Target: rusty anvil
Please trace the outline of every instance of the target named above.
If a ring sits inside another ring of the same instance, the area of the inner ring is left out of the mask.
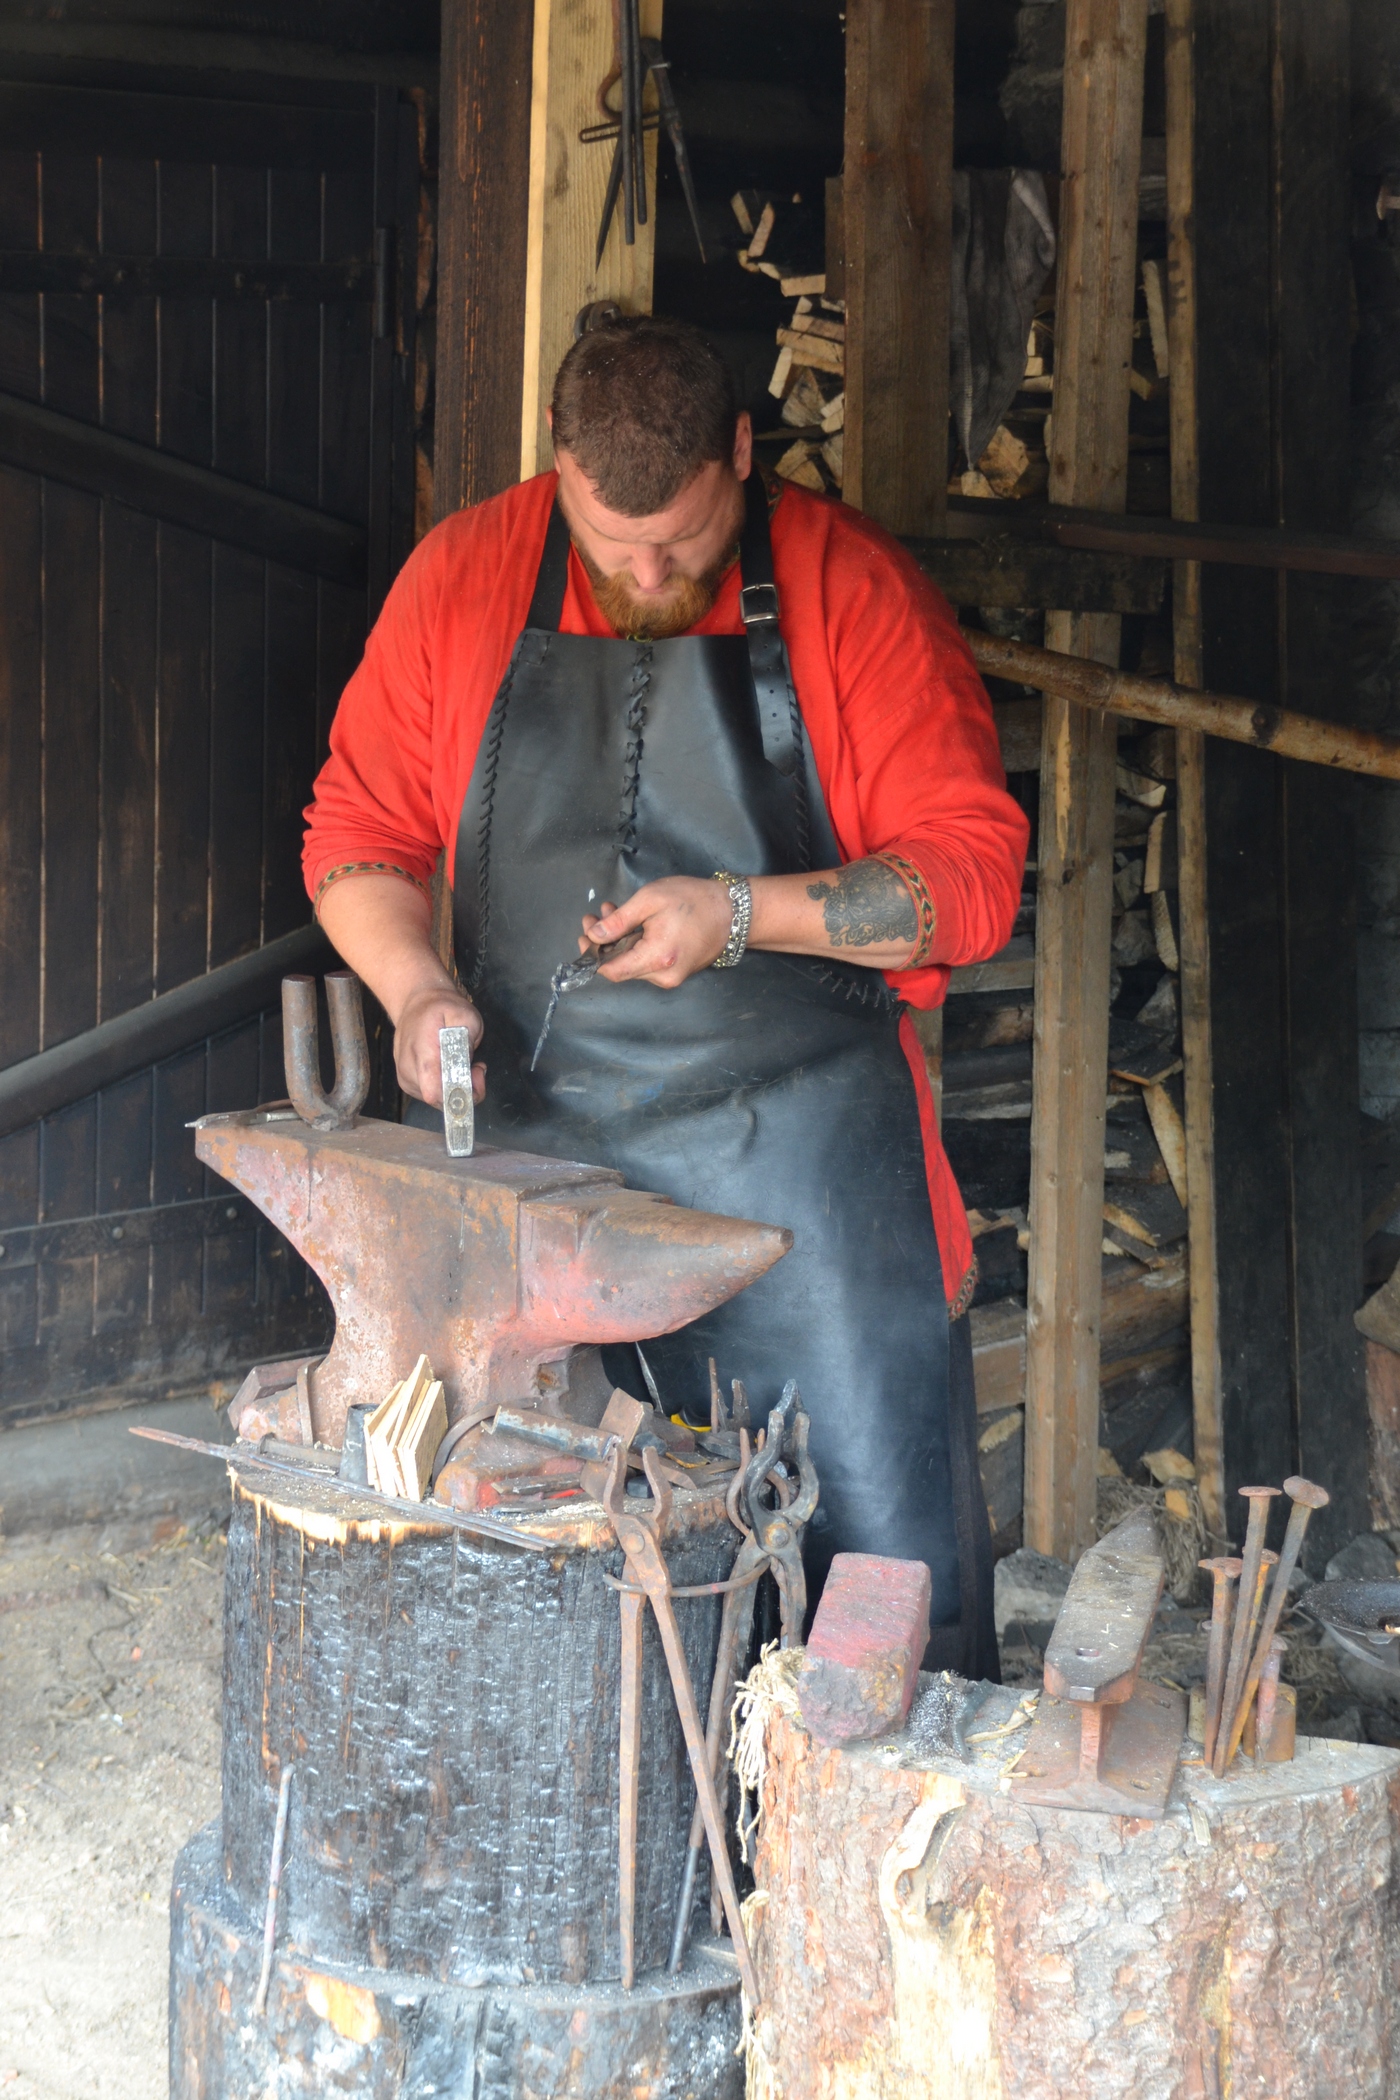
[[[442,1133],[361,1117],[340,1085],[328,1100],[307,1078],[304,1034],[288,1037],[289,1104],[203,1117],[195,1125],[197,1155],[252,1200],[294,1245],[326,1285],[337,1318],[333,1346],[309,1377],[311,1425],[317,1442],[340,1445],[348,1408],[379,1401],[424,1352],[444,1384],[450,1423],[481,1407],[522,1402],[551,1409],[567,1382],[567,1360],[574,1346],[642,1340],[677,1329],[730,1298],[767,1271],[793,1244],[786,1229],[683,1208],[664,1197],[625,1188],[620,1174],[588,1164],[484,1147],[470,1157],[449,1157]],[[341,993],[331,1009],[341,1076],[353,1066],[358,987],[351,1014]]]

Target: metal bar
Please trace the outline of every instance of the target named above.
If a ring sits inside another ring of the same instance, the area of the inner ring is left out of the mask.
[[[0,1136],[7,1135],[148,1065],[186,1049],[198,1041],[279,1004],[282,977],[333,961],[333,951],[318,925],[310,925],[159,996],[130,1011],[0,1072]]]
[[[1283,1486],[1293,1502],[1268,1601],[1231,1728],[1225,1760],[1227,1767],[1239,1746],[1251,1705],[1265,1669],[1287,1596],[1290,1579],[1299,1557],[1312,1510],[1325,1506],[1331,1498],[1326,1490],[1300,1476],[1291,1476]]]
[[[363,166],[368,145],[369,113],[366,107],[325,106],[61,85],[10,79],[0,81],[0,132],[9,150],[152,159],[207,167],[211,165],[354,170]]]
[[[261,2018],[265,2012],[275,1946],[277,1913],[288,1813],[291,1782],[296,1768],[293,1764],[284,1767],[280,1779],[265,1912],[262,1962],[253,2008],[255,2016]]]
[[[236,1471],[266,1471],[344,1493],[350,1499],[423,1521],[458,1529],[533,1552],[550,1552],[550,1541],[478,1515],[464,1515],[441,1503],[429,1500],[418,1502],[384,1495],[367,1486],[357,1485],[343,1487],[314,1466],[275,1459],[250,1446],[245,1454],[233,1445],[211,1443],[146,1426],[132,1426],[129,1434],[218,1459]]]
[[[975,661],[984,675],[1010,679],[1085,708],[1212,735],[1286,756],[1377,777],[1400,779],[1400,739],[1341,725],[1233,695],[1218,694],[1119,672],[1092,661],[971,630],[963,630]]]
[[[287,499],[7,393],[0,393],[0,462],[124,504],[133,509],[351,588],[363,586],[366,576],[366,533],[361,526]]]
[[[1249,1502],[1249,1514],[1226,1678],[1212,1765],[1215,1777],[1222,1777],[1226,1763],[1226,1747],[1243,1683],[1258,1620],[1268,1562],[1278,1559],[1267,1554],[1264,1546],[1269,1502],[1280,1490],[1268,1487],[1244,1487],[1239,1491]]]
[[[1395,578],[1400,576],[1400,544],[1278,527],[1219,525],[1183,518],[1145,518],[1124,514],[1072,511],[1060,505],[1034,510],[1008,499],[1005,504],[954,496],[949,498],[947,537],[973,539],[1007,534],[1064,548],[1144,559],[1187,560],[1260,568]]]
[[[240,1193],[229,1190],[218,1196],[101,1214],[46,1225],[5,1228],[0,1236],[0,1276],[32,1268],[43,1262],[78,1260],[119,1249],[126,1253],[156,1245],[187,1244],[209,1237],[254,1229],[266,1224],[262,1216]]]
[[[632,1989],[635,1977],[635,1909],[641,1733],[643,1620],[646,1606],[646,1594],[624,1591],[620,1597],[621,1629],[621,1692],[619,1752],[619,1925],[623,1989]]]
[[[6,294],[123,297],[179,297],[265,301],[299,300],[311,304],[370,301],[375,294],[376,270],[369,258],[352,256],[321,263],[279,263],[256,259],[158,257],[84,253],[67,254],[7,249],[0,251],[0,291]]]

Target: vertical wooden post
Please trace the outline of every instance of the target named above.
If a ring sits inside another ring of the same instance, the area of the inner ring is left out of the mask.
[[[443,0],[434,459],[434,514],[439,519],[513,485],[519,474],[519,404],[523,354],[533,15],[530,0]]]
[[[620,199],[601,262],[595,266],[596,240],[613,152],[612,141],[580,143],[579,130],[603,120],[597,95],[614,62],[614,27],[611,0],[535,0],[528,226],[524,284],[524,350],[518,467],[522,479],[546,470],[554,463],[546,413],[557,367],[573,339],[574,318],[585,304],[611,299],[629,314],[650,311],[654,252],[657,133],[646,133],[648,216],[630,247],[624,243]],[[663,0],[641,0],[642,36],[661,37]]]
[[[1189,1298],[1195,1465],[1205,1523],[1217,1540],[1226,1536],[1219,1338],[1208,900],[1206,884],[1205,737],[1200,731],[1177,732],[1180,987],[1187,1155]],[[1194,0],[1166,0],[1166,106],[1172,515],[1184,519],[1199,518],[1199,473],[1194,196]],[[1177,562],[1173,571],[1174,676],[1183,685],[1202,686],[1201,573],[1199,562]]]
[[[1028,1303],[1025,1538],[1034,1549],[1072,1559],[1095,1536],[1103,1181],[1113,863],[1116,721],[1046,696],[1041,782]],[[1068,0],[1066,27],[1057,345],[1049,494],[1052,502],[1102,510],[1125,509],[1147,0]],[[1046,646],[1109,663],[1118,661],[1119,620],[1109,615],[1048,615]]]
[[[938,535],[945,519],[948,452],[948,333],[952,170],[953,0],[849,0],[843,193],[846,330],[844,498],[898,533]]]

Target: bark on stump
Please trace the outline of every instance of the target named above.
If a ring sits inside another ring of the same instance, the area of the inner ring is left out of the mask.
[[[965,1761],[920,1752],[918,1703],[906,1733],[879,1743],[825,1749],[782,1712],[769,1720],[752,1934],[763,1997],[750,2041],[749,2100],[1160,2100],[1400,2100],[1400,1875],[1400,1755],[1383,1748],[1300,1738],[1296,1762],[1214,1779],[1198,1764],[1182,1766],[1164,1821],[1022,1806],[999,1783],[1023,1732],[980,1747]],[[978,1732],[1009,1716],[1015,1695],[1000,1692],[971,1725]]]

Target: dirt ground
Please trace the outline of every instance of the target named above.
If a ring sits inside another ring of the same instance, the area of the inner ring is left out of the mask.
[[[170,1519],[0,1539],[0,2099],[166,2100],[166,1983],[169,1890],[175,1854],[218,1808],[223,1538],[216,1528],[198,1536]]]

